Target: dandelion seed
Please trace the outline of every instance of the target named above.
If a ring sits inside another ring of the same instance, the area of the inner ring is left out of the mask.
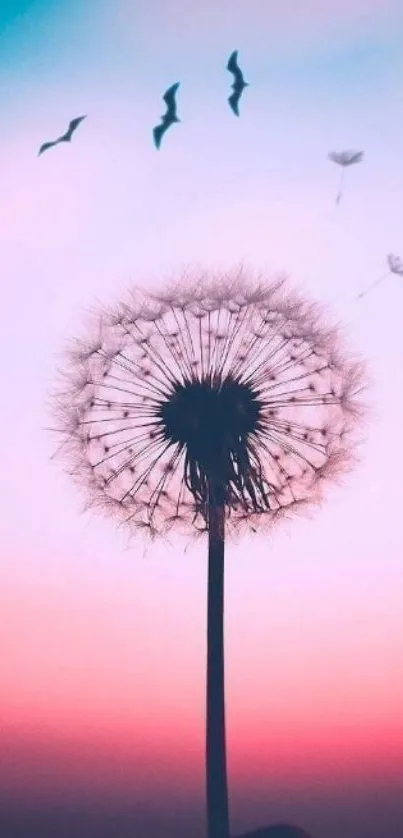
[[[340,202],[342,194],[344,174],[346,167],[360,162],[363,160],[364,152],[362,151],[357,152],[349,151],[343,151],[341,152],[329,152],[328,158],[337,164],[341,166],[341,170],[338,194],[336,198],[336,204],[337,206]]]
[[[388,254],[387,258],[387,262],[389,270],[358,295],[357,299],[360,299],[365,296],[368,292],[381,283],[388,277],[392,274],[397,275],[403,277],[403,261],[400,257],[393,254]]]

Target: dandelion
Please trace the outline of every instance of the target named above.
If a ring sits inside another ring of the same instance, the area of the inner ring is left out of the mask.
[[[399,256],[392,254],[388,254],[387,257],[388,271],[385,273],[358,295],[357,299],[364,297],[368,292],[381,283],[388,277],[392,274],[397,275],[403,278],[403,260]]]
[[[363,378],[362,365],[342,357],[337,330],[322,325],[319,310],[288,291],[286,280],[250,281],[241,271],[236,275],[190,279],[159,293],[134,291],[123,304],[99,314],[94,335],[68,349],[64,384],[56,395],[57,428],[74,477],[85,488],[90,505],[98,505],[134,531],[140,529],[155,537],[172,530],[207,534],[208,542],[207,748],[206,753],[208,838],[229,838],[229,825],[225,738],[223,628],[224,537],[249,528],[255,532],[310,503],[319,502],[325,483],[351,466],[355,427],[362,410],[360,400]]]
[[[333,151],[328,154],[329,159],[341,166],[341,172],[339,186],[339,190],[336,199],[336,204],[337,206],[340,202],[342,194],[344,174],[346,167],[360,162],[363,160],[364,152],[362,151],[357,152],[349,151],[335,152]]]

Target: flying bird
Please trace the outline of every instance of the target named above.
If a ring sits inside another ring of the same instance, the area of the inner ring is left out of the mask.
[[[333,151],[328,154],[329,159],[342,167],[338,193],[336,199],[336,205],[340,204],[341,194],[342,196],[343,181],[345,168],[353,164],[361,162],[363,160],[364,152],[360,151],[356,152],[350,151],[335,152]]]
[[[387,258],[387,262],[389,270],[379,278],[367,288],[358,295],[357,299],[360,299],[366,295],[370,290],[378,285],[386,279],[390,274],[394,274],[403,277],[403,260],[399,256],[392,254],[388,254]]]
[[[75,118],[69,122],[69,126],[66,132],[56,140],[54,141],[47,142],[41,145],[40,150],[39,148],[38,156],[50,148],[62,142],[70,142],[73,134],[76,130],[79,125],[86,117],[86,115]]]
[[[161,123],[153,129],[154,144],[158,150],[160,147],[161,141],[163,136],[170,126],[175,123],[181,121],[177,115],[176,93],[180,85],[179,82],[172,85],[165,93],[162,98],[167,107],[166,112],[161,117]]]
[[[239,116],[239,102],[245,87],[250,85],[244,79],[243,73],[240,69],[237,61],[238,51],[236,50],[231,55],[227,64],[227,70],[234,75],[234,80],[232,87],[233,93],[228,97],[228,102],[233,112],[237,116]]]

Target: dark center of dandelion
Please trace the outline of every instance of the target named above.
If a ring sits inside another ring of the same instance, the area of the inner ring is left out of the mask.
[[[251,477],[250,454],[249,445],[251,435],[258,430],[262,404],[253,388],[229,376],[212,378],[206,376],[200,379],[175,384],[169,397],[158,405],[157,414],[164,439],[185,452],[185,477],[188,488],[199,502],[206,503],[208,486],[213,487],[220,502],[232,505],[236,495],[239,501],[243,489]]]

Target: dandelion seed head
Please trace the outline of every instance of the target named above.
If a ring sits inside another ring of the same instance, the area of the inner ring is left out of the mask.
[[[387,257],[388,266],[390,271],[396,275],[403,276],[403,260],[398,256],[394,254],[390,253]]]
[[[176,283],[160,292],[132,292],[122,304],[97,316],[95,339],[82,340],[67,351],[63,385],[55,395],[54,413],[72,475],[84,487],[91,506],[101,507],[133,528],[145,529],[150,535],[165,534],[170,528],[205,533],[209,501],[224,506],[230,533],[248,526],[253,530],[321,499],[323,484],[349,468],[357,423],[362,414],[360,396],[365,374],[363,366],[343,357],[337,330],[324,326],[320,310],[288,290],[286,279],[252,280],[242,271],[209,279],[205,274]]]
[[[338,164],[342,166],[348,166],[362,161],[364,156],[364,151],[345,151],[337,152],[333,151],[328,154],[329,159]]]

